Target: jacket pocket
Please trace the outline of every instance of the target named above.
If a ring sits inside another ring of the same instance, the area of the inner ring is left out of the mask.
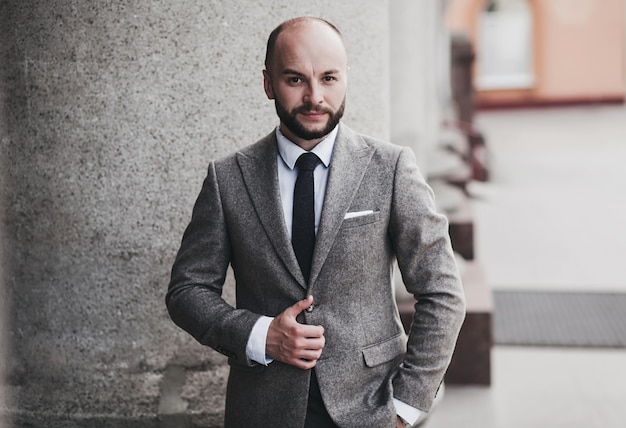
[[[381,219],[381,215],[380,211],[375,211],[365,215],[344,219],[340,228],[342,229],[346,229],[361,226],[379,221]]]
[[[365,363],[368,367],[373,367],[386,362],[390,361],[406,352],[406,343],[404,334],[400,333],[392,337],[381,342],[363,348],[362,351]]]

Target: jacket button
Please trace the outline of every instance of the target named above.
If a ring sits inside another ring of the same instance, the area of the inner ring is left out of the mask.
[[[315,305],[313,305],[309,306],[307,309],[306,307],[306,312],[311,313],[313,312],[314,306]]]

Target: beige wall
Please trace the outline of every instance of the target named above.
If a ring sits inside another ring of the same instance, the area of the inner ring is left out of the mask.
[[[542,96],[558,98],[577,97],[594,97],[607,98],[623,95],[624,89],[623,57],[624,53],[624,0],[583,1],[577,10],[571,8],[571,2],[549,0],[536,1],[536,17],[542,43],[539,47],[538,58],[538,73],[541,77],[537,90]]]
[[[625,40],[624,36],[625,18],[625,0],[580,0],[576,2],[569,0],[528,0],[533,12],[534,27],[533,34],[534,39],[533,54],[535,86],[526,90],[516,90],[480,91],[477,98],[481,104],[500,103],[531,103],[623,100],[625,89]],[[468,33],[473,41],[477,41],[477,15],[482,9],[485,0],[453,0],[447,12],[448,27],[453,31],[462,31]],[[482,47],[475,44],[478,56]]]

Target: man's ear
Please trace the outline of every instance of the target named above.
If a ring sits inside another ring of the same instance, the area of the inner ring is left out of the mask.
[[[273,90],[270,76],[268,71],[267,70],[263,70],[264,84],[264,88],[266,95],[270,100],[275,99],[274,91]]]

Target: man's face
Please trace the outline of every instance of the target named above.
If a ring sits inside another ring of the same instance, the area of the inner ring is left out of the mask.
[[[308,22],[286,29],[279,35],[269,69],[264,71],[264,86],[268,98],[274,99],[277,113],[281,121],[281,132],[291,140],[308,151],[325,137],[337,124],[343,115],[347,85],[347,57],[343,43],[339,35],[326,25],[318,22]]]

